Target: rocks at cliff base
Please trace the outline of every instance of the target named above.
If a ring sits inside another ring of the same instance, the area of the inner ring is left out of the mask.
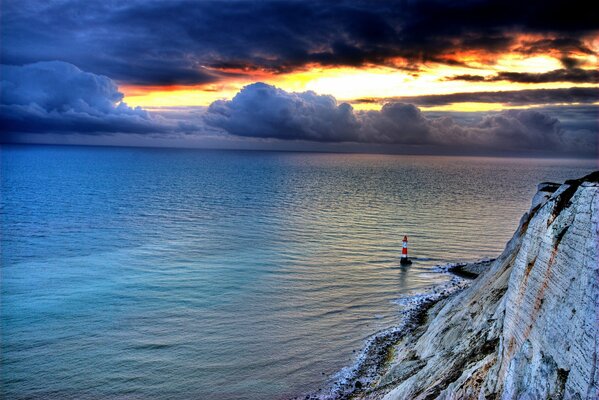
[[[475,278],[487,270],[488,270],[495,260],[496,259],[483,259],[476,262],[468,263],[458,263],[451,266],[447,271],[460,276],[471,279]]]

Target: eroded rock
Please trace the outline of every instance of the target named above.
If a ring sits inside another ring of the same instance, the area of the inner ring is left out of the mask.
[[[469,288],[437,303],[428,313],[428,318],[416,335],[404,338],[396,345],[392,362],[386,372],[363,398],[408,399],[599,399],[599,231],[599,171],[586,177],[559,185],[542,183],[533,200],[530,212],[524,215],[516,232],[501,255],[485,268]]]

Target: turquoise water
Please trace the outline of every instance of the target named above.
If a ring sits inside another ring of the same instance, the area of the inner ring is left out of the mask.
[[[497,255],[513,232],[539,181],[572,179],[590,172],[595,165],[589,161],[255,152],[84,147],[1,146],[1,390],[4,398],[114,398],[259,399],[291,397],[322,387],[343,367],[351,364],[367,336],[399,322],[399,297],[417,294],[450,278],[433,270],[435,264]],[[398,265],[403,234],[410,237],[410,253],[417,260],[409,269]]]

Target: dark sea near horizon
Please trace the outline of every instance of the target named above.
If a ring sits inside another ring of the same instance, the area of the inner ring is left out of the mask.
[[[436,264],[498,256],[528,207],[538,182],[578,178],[594,169],[595,161],[194,150],[51,146],[1,146],[1,353],[0,388],[3,398],[108,399],[274,399],[291,397],[324,387],[340,369],[353,363],[366,338],[401,321],[402,301],[452,279],[434,268]],[[400,268],[401,239],[408,234],[413,266]]]

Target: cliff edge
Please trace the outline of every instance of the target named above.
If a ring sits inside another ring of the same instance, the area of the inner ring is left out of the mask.
[[[381,399],[599,399],[599,220],[599,171],[577,180],[567,181],[562,185],[547,183],[540,184],[529,212],[522,217],[519,227],[501,255],[467,289],[439,302],[429,309],[422,326],[393,345],[391,360],[382,376],[356,397]]]

